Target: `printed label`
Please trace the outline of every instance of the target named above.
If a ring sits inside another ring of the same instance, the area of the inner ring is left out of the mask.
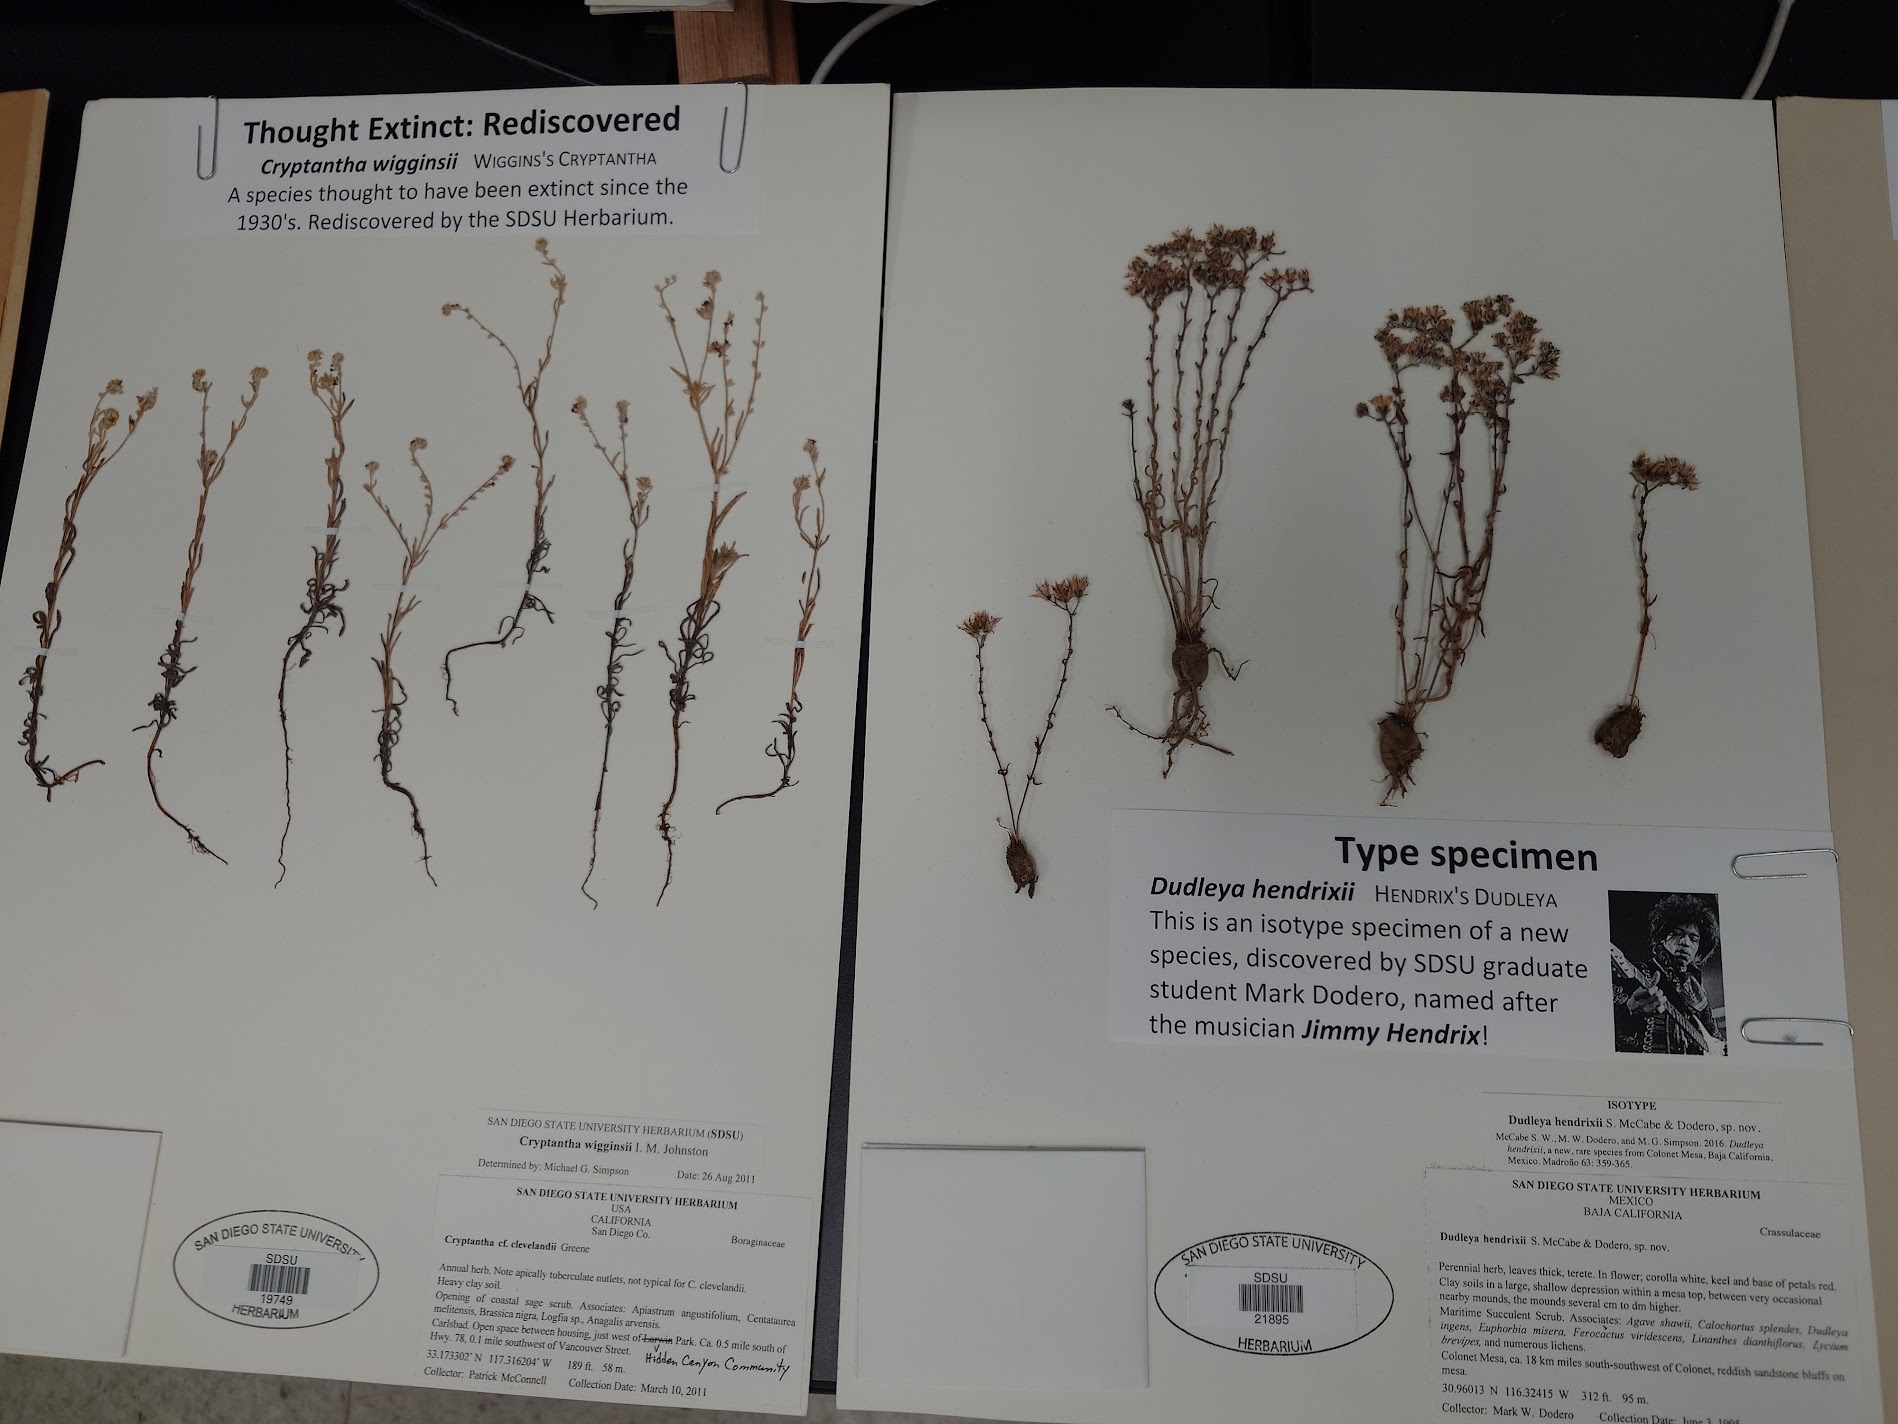
[[[1408,1050],[1604,1058],[1619,1055],[1744,1056],[1792,1067],[1834,1062],[1823,1048],[1785,1049],[1741,1039],[1743,1013],[1845,1018],[1836,879],[1829,856],[1805,855],[1796,874],[1747,880],[1732,870],[1736,857],[1779,852],[1789,833],[1136,811],[1115,811],[1110,892],[1110,1031],[1120,1041],[1279,1045],[1374,1053]]]
[[[1317,1354],[1353,1343],[1377,1329],[1389,1315],[1394,1301],[1391,1281],[1381,1268],[1355,1249],[1328,1239],[1295,1232],[1244,1232],[1209,1239],[1180,1251],[1163,1266],[1154,1283],[1155,1302],[1169,1322],[1200,1341],[1239,1353],[1266,1356]]]
[[[435,1287],[418,1366],[421,1382],[441,1387],[792,1413],[804,1408],[809,1355],[813,1204],[809,1199],[699,1191],[567,1186],[493,1178],[442,1177],[437,1190]]]
[[[757,1125],[700,1123],[649,1118],[609,1118],[590,1115],[492,1112],[482,1116],[474,1167],[481,1175],[506,1173],[591,1184],[603,1181],[657,1185],[696,1183],[755,1191],[763,1163],[764,1129]]]
[[[761,159],[741,147],[750,109],[743,85],[661,87],[602,87],[436,94],[242,100],[174,99],[165,186],[165,230],[175,236],[315,234],[332,239],[365,234],[556,233],[573,229],[747,234],[758,229]]]
[[[1421,1409],[1486,1417],[1513,1407],[1518,1417],[1733,1421],[1737,1424],[1865,1419],[1861,1358],[1875,1348],[1859,1317],[1851,1265],[1856,1253],[1846,1193],[1838,1187],[1805,1183],[1604,1179],[1474,1170],[1433,1170],[1426,1172],[1427,1264],[1433,1287],[1428,1370],[1415,1403]]]
[[[1491,1166],[1503,1169],[1558,1169],[1741,1179],[1782,1177],[1783,1116],[1778,1103],[1544,1094],[1484,1093],[1481,1110]]]
[[[380,1278],[377,1260],[365,1241],[333,1220],[297,1212],[250,1211],[218,1218],[193,1231],[174,1253],[174,1278],[187,1297],[209,1313],[236,1324],[269,1329],[299,1329],[325,1324],[354,1312],[372,1296]]]

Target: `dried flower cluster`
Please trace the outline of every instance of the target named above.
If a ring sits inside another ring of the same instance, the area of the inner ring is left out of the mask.
[[[1402,483],[1398,600],[1395,605],[1397,704],[1378,723],[1378,749],[1386,780],[1384,805],[1407,791],[1423,747],[1417,720],[1424,708],[1451,695],[1458,670],[1483,629],[1498,512],[1505,485],[1517,388],[1530,379],[1556,379],[1561,352],[1542,336],[1536,320],[1499,294],[1462,304],[1466,333],[1458,337],[1455,320],[1441,307],[1413,307],[1390,313],[1374,338],[1391,372],[1392,387],[1357,406],[1357,414],[1383,426],[1396,458]],[[1417,368],[1443,373],[1438,395],[1448,426],[1445,477],[1433,500],[1421,488],[1411,439],[1405,376]]]
[[[43,709],[48,658],[65,618],[58,602],[64,581],[76,558],[77,519],[81,504],[96,477],[123,449],[158,398],[156,387],[135,397],[129,415],[107,402],[124,396],[122,380],[110,379],[98,396],[88,422],[87,446],[79,479],[64,502],[61,533],[51,577],[45,586],[45,607],[32,613],[39,651],[18,682],[30,695],[20,743],[25,749],[24,761],[50,803],[54,789],[77,780],[82,770],[105,763],[97,758],[78,763],[63,771],[56,770],[39,748],[40,725],[46,715]]]
[[[766,791],[731,797],[715,808],[715,815],[735,801],[770,799],[795,784],[791,775],[796,755],[797,720],[802,710],[799,688],[822,581],[820,563],[822,551],[828,542],[824,488],[827,472],[819,463],[819,452],[815,439],[807,439],[803,448],[812,468],[809,474],[800,473],[792,478],[791,510],[797,535],[809,555],[808,567],[800,576],[799,618],[792,651],[789,692],[783,708],[774,719],[775,732],[765,754],[779,764],[781,774],[777,785]]]
[[[1059,704],[1067,683],[1074,650],[1074,621],[1090,581],[1083,575],[1073,575],[1062,579],[1037,583],[1032,595],[1065,614],[1065,645],[1056,686],[1041,730],[1034,739],[1032,760],[1017,794],[1007,763],[1002,759],[991,720],[985,654],[987,644],[1002,620],[983,610],[970,615],[958,627],[974,641],[980,718],[997,771],[1002,780],[1008,817],[997,822],[1009,835],[1004,860],[1017,894],[1025,889],[1032,900],[1039,880],[1037,864],[1023,837],[1022,828],[1030,791],[1039,784],[1038,767],[1056,719]]]
[[[382,495],[376,483],[379,465],[368,461],[364,490],[381,511],[403,547],[400,582],[380,640],[380,655],[373,658],[380,680],[382,698],[376,755],[383,784],[407,801],[412,830],[421,842],[421,864],[432,885],[436,883],[431,868],[427,835],[414,793],[393,776],[393,755],[401,736],[406,690],[395,670],[395,654],[404,622],[422,601],[410,591],[411,582],[440,533],[500,480],[516,463],[511,455],[502,455],[496,470],[454,507],[436,519],[432,483],[419,457],[428,445],[424,438],[410,441],[409,456],[423,495],[423,516],[417,532],[411,536]]]
[[[733,366],[735,316],[728,309],[721,318],[716,307],[721,274],[714,269],[702,278],[706,295],[693,313],[705,326],[696,355],[688,355],[685,339],[666,298],[677,277],[669,277],[656,287],[663,318],[675,342],[680,364],[673,368],[697,424],[710,474],[709,504],[697,591],[680,620],[676,647],[662,640],[658,643],[669,664],[669,703],[671,711],[672,773],[668,794],[659,812],[657,828],[666,848],[666,873],[658,898],[661,902],[672,879],[677,828],[672,816],[680,785],[681,733],[686,711],[696,695],[691,688],[693,672],[713,660],[709,629],[719,613],[724,580],[743,556],[732,542],[720,540],[725,522],[745,492],[728,493],[724,483],[755,406],[763,345],[762,324],[767,309],[763,292],[757,293],[747,393],[742,405],[737,400],[738,381]]]
[[[227,864],[191,827],[168,809],[160,794],[155,772],[163,732],[177,719],[176,690],[196,668],[182,663],[185,646],[198,640],[184,634],[205,552],[204,538],[210,492],[224,472],[233,446],[246,425],[269,371],[261,365],[250,370],[248,389],[240,398],[240,410],[221,448],[214,448],[209,433],[209,407],[212,385],[202,368],[194,372],[191,385],[201,398],[198,468],[200,486],[193,534],[188,548],[172,635],[158,661],[162,686],[147,704],[156,716],[137,730],[152,729],[146,755],[147,780],[155,806],[163,816],[185,833],[190,848]]]
[[[1689,492],[1700,486],[1696,467],[1672,455],[1650,459],[1644,452],[1636,456],[1631,465],[1632,495],[1635,511],[1635,546],[1639,596],[1642,608],[1636,656],[1626,699],[1598,723],[1592,736],[1595,743],[1615,759],[1624,758],[1642,730],[1646,718],[1638,697],[1638,685],[1648,644],[1653,636],[1653,609],[1657,600],[1651,591],[1648,553],[1646,543],[1648,524],[1647,503],[1654,490],[1672,486]]]
[[[528,418],[533,456],[535,497],[530,550],[525,562],[523,586],[514,609],[499,622],[496,635],[450,648],[443,658],[444,696],[457,716],[460,710],[453,694],[453,658],[457,653],[480,647],[507,648],[524,636],[523,618],[530,612],[539,612],[552,624],[554,613],[534,590],[535,576],[550,572],[547,560],[552,545],[547,533],[548,502],[556,477],[547,467],[548,432],[538,419],[538,401],[545,373],[551,361],[568,282],[543,236],[534,242],[543,266],[552,272],[547,282],[554,294],[546,337],[536,363],[534,377],[528,378],[514,348],[466,307],[458,303],[443,304],[442,315],[461,314],[502,350],[512,366],[518,398]]]
[[[630,644],[631,618],[626,611],[634,580],[639,534],[648,519],[652,481],[645,476],[631,477],[628,449],[629,405],[624,399],[616,403],[617,452],[609,451],[590,422],[586,397],[578,397],[571,408],[619,483],[626,500],[630,532],[622,547],[622,576],[613,601],[604,679],[596,688],[604,722],[604,738],[592,820],[589,862],[580,889],[595,909],[599,904],[588,888],[597,862],[599,831],[613,734],[622,703],[620,680],[626,658],[644,651]]]
[[[1165,745],[1165,776],[1183,747],[1192,744],[1227,753],[1209,739],[1212,728],[1203,690],[1214,658],[1231,679],[1240,673],[1207,638],[1208,618],[1217,606],[1218,580],[1210,571],[1209,559],[1216,504],[1226,475],[1236,405],[1246,386],[1253,359],[1279,309],[1293,294],[1311,291],[1309,270],[1268,266],[1281,252],[1274,233],[1212,225],[1202,237],[1185,228],[1131,261],[1124,289],[1148,309],[1144,412],[1128,399],[1122,408],[1128,422],[1134,499],[1140,511],[1144,538],[1174,627],[1170,661],[1174,684],[1168,721],[1158,733],[1139,728],[1115,706],[1108,708],[1131,729]],[[1249,310],[1247,300],[1263,293]]]
[[[312,546],[313,564],[300,609],[304,621],[286,642],[281,662],[277,701],[283,745],[285,819],[278,852],[279,886],[287,873],[286,849],[292,821],[291,782],[292,761],[286,698],[288,678],[293,665],[301,670],[315,654],[309,639],[334,621],[336,634],[340,639],[347,625],[339,597],[348,588],[348,580],[337,583],[333,574],[340,557],[341,526],[347,507],[342,467],[346,449],[343,422],[353,404],[344,387],[342,352],[328,357],[319,349],[307,353],[309,388],[327,415],[331,431],[331,448],[324,460],[327,501],[321,542]]]

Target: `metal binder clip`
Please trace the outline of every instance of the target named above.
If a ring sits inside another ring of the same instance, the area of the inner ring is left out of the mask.
[[[221,119],[220,101],[216,95],[212,96],[213,107],[213,128],[211,150],[211,165],[208,173],[204,167],[204,158],[203,127],[201,123],[197,129],[197,144],[196,175],[200,181],[207,181],[215,176],[217,168],[218,143]]]
[[[729,104],[724,108],[721,120],[719,166],[722,172],[735,175],[742,164],[743,149],[748,128],[749,83],[742,85],[743,103],[737,150],[729,167],[726,163],[727,128],[729,117]]]
[[[1734,856],[1730,863],[1731,872],[1739,879],[1753,880],[1805,878],[1809,872],[1802,869],[1776,872],[1763,870],[1754,873],[1742,868],[1742,862],[1762,861],[1774,857],[1813,855],[1829,855],[1836,866],[1838,862],[1836,850],[1831,847],[1820,846],[1767,851],[1741,853]]]
[[[1796,1024],[1821,1024],[1845,1027],[1849,1037],[1854,1032],[1850,1023],[1842,1019],[1784,1016],[1754,1016],[1741,1021],[1739,1030],[1741,1038],[1750,1043],[1774,1046],[1824,1046],[1824,1040],[1800,1037]],[[1783,1026],[1773,1031],[1773,1036],[1758,1036],[1750,1030],[1756,1025],[1772,1025]]]

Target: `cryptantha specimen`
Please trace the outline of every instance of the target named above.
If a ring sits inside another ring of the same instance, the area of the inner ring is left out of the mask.
[[[1455,321],[1441,306],[1413,307],[1390,313],[1374,336],[1392,376],[1392,387],[1357,405],[1357,416],[1375,420],[1386,432],[1402,479],[1397,601],[1394,605],[1397,703],[1377,724],[1377,749],[1385,776],[1384,805],[1407,793],[1424,746],[1418,722],[1424,708],[1447,698],[1476,638],[1482,636],[1500,501],[1505,490],[1518,388],[1531,379],[1552,380],[1558,376],[1560,351],[1542,336],[1537,321],[1504,294],[1464,302],[1465,333],[1458,336]],[[1442,485],[1431,494],[1418,467],[1434,442],[1417,452],[1412,446],[1406,375],[1417,370],[1442,373],[1436,396],[1447,424],[1447,447],[1437,452],[1445,463]]]
[[[1202,236],[1187,228],[1148,248],[1128,265],[1124,290],[1147,308],[1145,409],[1130,399],[1121,404],[1128,423],[1133,496],[1140,512],[1142,531],[1173,626],[1169,660],[1173,683],[1168,720],[1157,733],[1138,727],[1116,706],[1108,707],[1127,727],[1165,746],[1164,777],[1183,747],[1194,744],[1230,755],[1209,739],[1212,727],[1204,688],[1214,659],[1231,680],[1241,672],[1207,636],[1210,616],[1218,606],[1219,580],[1209,571],[1215,509],[1227,472],[1236,406],[1247,385],[1255,355],[1284,301],[1311,288],[1309,270],[1267,266],[1281,251],[1272,232],[1214,225]]]
[[[1076,575],[1058,580],[1038,583],[1032,596],[1065,614],[1065,643],[1055,689],[1042,726],[1033,743],[1031,763],[1017,793],[1008,764],[1002,759],[992,723],[985,656],[987,644],[1002,620],[986,611],[975,612],[958,626],[975,642],[978,704],[980,717],[997,772],[1002,781],[1008,815],[997,822],[1008,835],[1004,861],[1018,894],[1025,889],[1032,900],[1039,880],[1037,864],[1022,835],[1029,794],[1039,784],[1038,770],[1047,741],[1052,732],[1074,654],[1074,622],[1089,583],[1086,576]]]
[[[693,313],[704,325],[702,338],[695,333],[696,356],[687,355],[686,341],[666,297],[677,278],[669,277],[656,287],[663,318],[675,342],[679,365],[673,368],[696,421],[710,473],[709,502],[697,591],[680,619],[676,647],[661,639],[658,645],[669,663],[669,704],[671,713],[672,773],[667,795],[659,813],[657,827],[666,849],[666,871],[658,899],[662,901],[672,879],[677,830],[672,814],[680,786],[682,730],[690,703],[696,698],[691,682],[695,671],[714,659],[709,631],[721,608],[720,599],[725,579],[743,556],[731,541],[721,539],[724,523],[745,494],[726,485],[733,459],[752,415],[761,374],[762,322],[767,309],[763,292],[757,293],[747,393],[741,406],[736,397],[738,381],[733,364],[735,315],[728,310],[720,317],[716,305],[721,273],[709,270],[702,279],[706,295]]]
[[[287,682],[292,667],[304,668],[315,654],[310,638],[334,622],[337,637],[343,636],[347,622],[339,598],[348,587],[347,579],[338,584],[333,576],[340,557],[341,526],[347,507],[342,467],[345,454],[344,421],[354,402],[345,393],[342,352],[326,358],[321,350],[311,350],[307,355],[309,386],[328,418],[331,434],[330,449],[323,462],[327,493],[326,513],[320,542],[312,545],[312,573],[306,580],[306,595],[299,607],[303,622],[287,641],[281,660],[277,698],[283,746],[285,816],[278,857],[280,886],[287,872],[286,851],[292,820],[291,785],[291,750],[287,709]]]
[[[799,619],[792,648],[789,689],[786,702],[773,721],[774,735],[765,754],[779,765],[779,782],[769,790],[731,797],[715,808],[715,815],[734,802],[769,799],[794,785],[792,771],[796,756],[798,719],[803,707],[798,691],[822,581],[820,563],[823,548],[828,542],[824,488],[827,471],[819,465],[819,454],[815,439],[808,439],[803,448],[812,468],[809,475],[801,472],[793,477],[791,506],[796,532],[809,557],[807,567],[800,575]]]
[[[604,723],[602,751],[591,825],[589,861],[580,889],[595,909],[599,904],[588,888],[597,862],[599,833],[613,733],[622,705],[621,677],[626,659],[644,650],[631,644],[632,622],[628,606],[634,580],[639,535],[649,517],[650,478],[630,476],[628,445],[629,406],[625,400],[616,403],[617,451],[609,450],[592,426],[585,397],[579,397],[571,407],[622,489],[628,510],[629,532],[623,543],[621,578],[612,604],[604,678],[596,687]]]
[[[201,398],[199,451],[197,461],[200,485],[193,534],[189,544],[172,635],[158,662],[163,684],[147,705],[156,715],[137,730],[152,729],[146,755],[147,778],[154,804],[163,816],[184,832],[191,849],[229,864],[208,846],[192,827],[171,812],[162,798],[156,776],[156,761],[162,756],[161,737],[178,716],[177,689],[197,667],[183,665],[184,649],[198,640],[185,632],[204,557],[208,501],[212,490],[225,471],[230,453],[257,400],[268,369],[260,366],[250,370],[248,388],[240,398],[240,413],[231,423],[222,447],[215,449],[209,433],[209,408],[212,386],[202,368],[194,372],[191,385]]]
[[[84,769],[105,763],[99,758],[82,761],[63,771],[56,770],[40,746],[40,725],[46,716],[43,708],[49,657],[65,618],[59,602],[64,582],[76,558],[77,520],[83,498],[103,469],[121,452],[157,399],[156,387],[135,397],[129,415],[111,401],[124,396],[123,382],[116,378],[109,381],[98,396],[88,422],[87,447],[78,481],[64,502],[60,539],[51,576],[44,589],[45,607],[32,613],[38,651],[18,683],[29,691],[29,705],[20,742],[25,749],[24,761],[50,804],[55,788],[76,781]]]
[[[1593,741],[1615,759],[1624,758],[1642,730],[1646,716],[1637,694],[1647,646],[1653,638],[1653,610],[1657,601],[1651,590],[1647,538],[1648,526],[1647,501],[1655,490],[1672,486],[1689,492],[1700,486],[1696,467],[1674,456],[1651,458],[1642,452],[1634,458],[1631,468],[1638,594],[1642,607],[1636,656],[1626,699],[1599,722],[1593,733]]]
[[[423,515],[417,531],[411,535],[382,496],[376,482],[379,464],[368,461],[364,490],[381,511],[403,547],[400,582],[380,640],[380,653],[372,658],[379,676],[382,698],[376,755],[384,786],[406,799],[412,830],[421,843],[421,864],[432,885],[436,882],[431,869],[427,835],[414,793],[394,777],[393,755],[401,737],[406,690],[395,670],[395,655],[405,621],[422,601],[411,591],[412,578],[424,562],[437,536],[514,466],[513,456],[503,455],[496,470],[457,505],[437,519],[432,483],[419,457],[427,447],[426,440],[418,438],[409,443],[409,461],[416,474],[423,498]]]
[[[547,464],[549,433],[538,419],[538,404],[544,376],[550,363],[568,282],[543,237],[534,245],[543,266],[553,273],[547,280],[553,294],[547,334],[530,378],[513,347],[460,302],[443,304],[442,315],[462,314],[505,354],[512,368],[518,399],[528,419],[534,474],[535,496],[530,549],[525,561],[523,582],[515,607],[498,623],[496,635],[453,647],[443,656],[442,669],[446,699],[457,716],[460,710],[453,694],[453,657],[460,652],[482,647],[508,648],[525,634],[524,619],[529,612],[541,613],[551,625],[555,615],[533,587],[537,576],[551,572],[547,560],[552,547],[547,531],[548,502],[556,477]]]

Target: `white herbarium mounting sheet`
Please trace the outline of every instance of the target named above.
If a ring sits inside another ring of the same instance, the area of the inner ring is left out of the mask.
[[[709,87],[94,105],[88,114],[53,327],[0,592],[0,640],[25,674],[12,719],[32,740],[0,786],[10,928],[0,952],[0,1117],[162,1133],[126,1357],[144,1362],[798,1413],[806,1399],[869,492],[887,129],[884,90]],[[255,404],[223,455],[254,378]]]
[[[906,96],[894,132],[840,1381],[845,1405],[1012,1419],[1112,1421],[1258,1414],[1328,1420],[1549,1412],[1870,1419],[1877,1399],[1850,1065],[1844,1019],[1805,521],[1769,112],[1701,101],[1397,94],[1108,92]],[[1046,1283],[1016,1279],[1005,1248],[983,1283],[933,1247],[980,1231],[1097,1282],[1099,1262],[1144,1253],[1144,1332],[1112,1288],[1074,1291],[1057,1322],[971,1333],[959,1369],[899,1348],[905,1321],[983,1319]],[[1635,511],[1643,508],[1653,631],[1637,686],[1646,726],[1621,760],[1594,743],[1596,724],[1626,697],[1643,614]],[[1220,288],[1215,327],[1179,322],[1181,282]],[[1112,1367],[1062,1347],[1083,1318],[1119,1342]],[[1229,269],[1254,262],[1236,346],[1225,356]],[[1053,1227],[1006,1204],[1047,1201],[1058,1179],[1072,1202]],[[1144,1206],[1107,1168],[1144,1158]],[[1210,513],[1193,495],[1193,470],[1224,472]],[[1408,442],[1411,497],[1384,418]],[[1185,498],[1172,481],[1177,407]]]

